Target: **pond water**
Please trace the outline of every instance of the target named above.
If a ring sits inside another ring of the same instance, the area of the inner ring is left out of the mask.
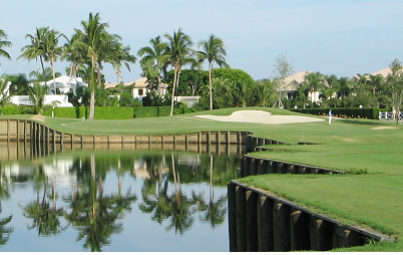
[[[50,155],[33,157],[24,155],[25,159],[11,160],[0,156],[0,205],[2,210],[0,214],[0,252],[40,252],[114,251],[137,252],[149,252],[185,251],[198,252],[229,252],[229,243],[227,205],[227,185],[231,179],[237,179],[241,160],[240,155],[207,155],[185,152],[139,150],[74,150],[54,153]],[[3,146],[1,153],[13,151]],[[23,149],[28,155],[31,149]]]

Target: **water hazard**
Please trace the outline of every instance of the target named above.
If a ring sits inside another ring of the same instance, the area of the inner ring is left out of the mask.
[[[229,251],[227,196],[227,185],[229,181],[238,177],[241,158],[240,155],[208,155],[186,152],[138,150],[80,150],[60,152],[44,156],[27,156],[32,149],[22,149],[25,160],[18,157],[19,161],[9,160],[11,151],[21,151],[21,147],[14,150],[8,148],[8,158],[0,158],[1,183],[0,190],[0,203],[2,210],[0,214],[0,251],[6,252],[17,251],[23,252],[32,251],[104,251],[108,252],[121,251],[131,252],[202,251]]]

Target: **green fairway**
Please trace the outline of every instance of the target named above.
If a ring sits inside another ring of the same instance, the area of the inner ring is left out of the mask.
[[[403,230],[403,159],[402,155],[403,143],[403,127],[390,122],[374,120],[342,119],[334,119],[331,126],[327,121],[321,122],[277,125],[233,122],[222,122],[194,117],[203,114],[228,115],[237,110],[265,110],[273,114],[294,115],[290,111],[268,108],[232,108],[166,117],[125,120],[94,120],[66,119],[45,117],[43,123],[59,131],[77,134],[176,134],[203,131],[250,131],[259,137],[272,139],[292,144],[293,145],[265,145],[272,150],[250,153],[257,157],[316,166],[352,173],[344,176],[286,175],[268,175],[247,177],[240,181],[252,186],[269,190],[285,198],[346,223],[365,225],[384,233],[398,237],[397,243],[389,245],[373,245],[363,248],[353,248],[345,250],[370,251],[403,251],[403,243],[398,239]],[[314,145],[296,145],[300,142],[316,143]],[[19,116],[19,118],[28,118],[31,116]]]

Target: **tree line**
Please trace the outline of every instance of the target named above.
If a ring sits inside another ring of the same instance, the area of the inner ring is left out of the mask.
[[[67,61],[71,64],[68,70],[70,77],[79,75],[89,84],[90,92],[90,119],[94,118],[95,93],[97,89],[102,89],[105,81],[102,75],[103,65],[107,63],[111,64],[116,71],[119,84],[121,75],[121,68],[124,64],[130,72],[130,63],[134,64],[137,59],[130,51],[130,47],[122,44],[122,39],[119,35],[108,32],[109,23],[102,23],[99,13],[90,13],[88,20],[81,21],[81,29],[74,28],[74,33],[71,38],[67,38],[63,33],[48,27],[37,28],[35,34],[28,34],[24,37],[31,42],[21,49],[22,53],[17,59],[35,60],[37,68],[30,76],[34,76],[46,82],[47,75],[44,62],[50,63],[53,81],[56,77],[54,64],[58,59]],[[199,42],[197,51],[192,49],[193,43],[189,35],[183,33],[182,29],[178,29],[171,35],[165,32],[164,37],[167,41],[162,42],[160,35],[150,41],[151,46],[144,47],[139,50],[137,55],[142,58],[140,62],[143,72],[143,76],[149,78],[150,88],[160,85],[162,81],[162,75],[167,73],[168,68],[172,68],[174,72],[174,79],[171,100],[171,116],[173,113],[175,89],[179,83],[182,66],[189,65],[193,68],[199,67],[205,61],[209,63],[210,109],[212,109],[212,75],[213,63],[217,63],[221,67],[229,67],[225,60],[226,53],[223,40],[213,35],[207,40]],[[7,40],[7,34],[0,29],[0,55],[11,60],[11,56],[3,48],[12,46],[11,42]],[[59,42],[62,38],[66,41],[62,47]],[[52,90],[57,93],[54,81]],[[20,75],[19,79],[24,79]]]
[[[88,19],[81,21],[81,29],[75,28],[72,37],[68,38],[62,33],[48,27],[37,28],[34,34],[28,34],[24,37],[31,42],[21,49],[22,54],[16,59],[35,60],[37,69],[29,74],[29,81],[24,74],[10,75],[3,75],[4,79],[0,84],[0,92],[7,86],[5,80],[10,81],[14,84],[10,94],[31,94],[37,101],[41,94],[47,93],[47,85],[44,89],[27,86],[31,82],[48,81],[61,75],[55,71],[54,64],[57,60],[69,61],[70,65],[66,70],[70,77],[79,76],[90,85],[88,89],[81,88],[77,91],[69,93],[69,101],[74,105],[90,105],[89,119],[94,119],[94,105],[104,105],[137,106],[142,104],[131,97],[131,87],[119,86],[107,90],[103,88],[105,81],[102,72],[105,63],[111,64],[116,70],[118,85],[120,82],[123,64],[130,72],[130,64],[134,64],[138,57],[142,72],[142,76],[147,78],[149,91],[143,101],[142,105],[171,105],[171,116],[176,105],[175,95],[197,95],[201,97],[194,109],[201,110],[231,107],[262,106],[264,107],[278,105],[285,108],[304,107],[358,107],[356,106],[400,109],[402,98],[401,62],[396,59],[390,65],[392,72],[386,79],[382,75],[358,74],[355,81],[343,76],[339,78],[334,75],[325,75],[318,72],[307,74],[297,90],[287,94],[282,93],[284,78],[292,73],[292,66],[282,54],[275,59],[275,69],[277,76],[273,79],[266,79],[255,81],[246,73],[241,70],[230,69],[226,61],[226,52],[223,40],[214,35],[197,43],[198,49],[193,50],[194,43],[189,35],[185,34],[182,29],[150,39],[149,45],[139,49],[136,56],[132,54],[130,46],[123,45],[121,36],[108,32],[109,24],[101,22],[100,13],[90,13]],[[0,29],[0,56],[11,59],[10,55],[3,49],[12,46],[4,31]],[[158,89],[163,83],[168,84],[168,94],[163,96],[158,93]],[[208,71],[201,70],[203,61],[208,63]],[[314,93],[319,94],[319,101],[315,101],[310,98]],[[7,98],[4,96],[0,98],[0,105],[5,103]],[[112,99],[109,95],[119,95],[121,100]],[[65,40],[64,46],[60,46],[61,39]],[[213,68],[215,63],[221,68]],[[57,93],[54,82],[53,91]],[[46,61],[51,67],[45,67]]]

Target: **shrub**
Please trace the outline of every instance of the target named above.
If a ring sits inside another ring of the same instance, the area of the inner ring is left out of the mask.
[[[157,117],[158,115],[158,107],[135,107],[134,110],[134,116],[135,118],[150,117]]]

